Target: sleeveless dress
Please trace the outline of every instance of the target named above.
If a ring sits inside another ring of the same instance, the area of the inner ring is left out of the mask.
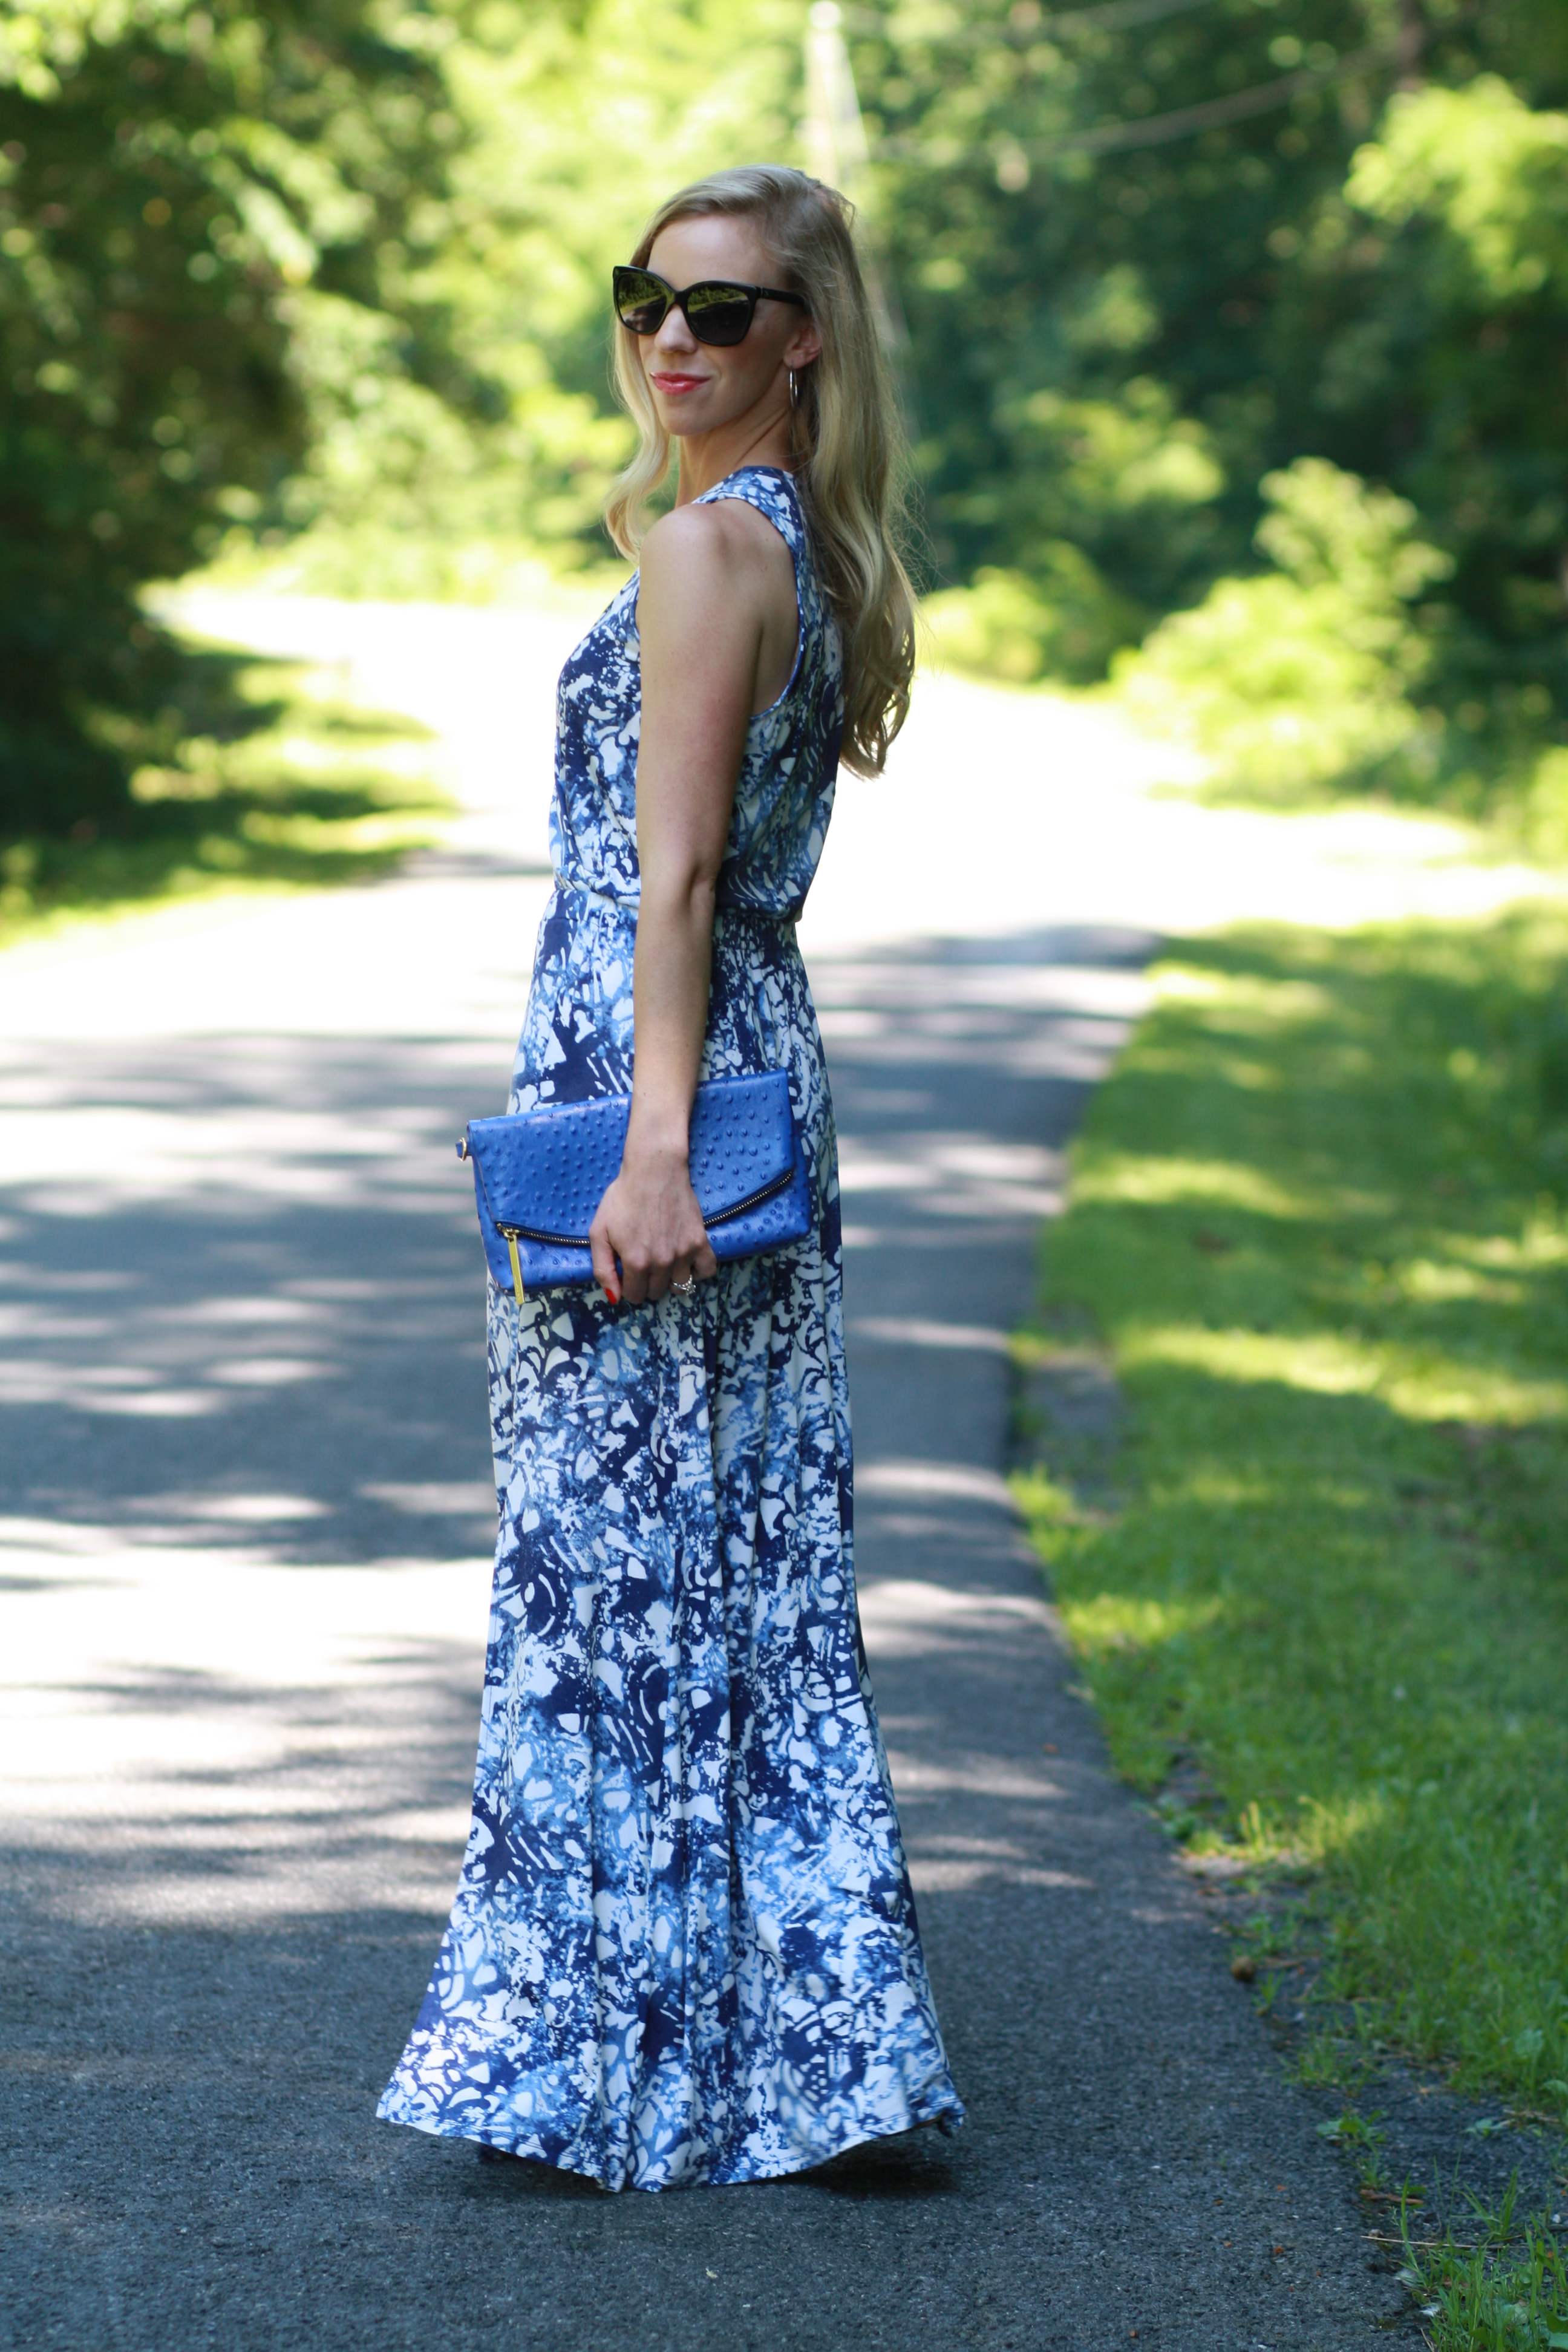
[[[612,1309],[597,1288],[489,1294],[489,1381],[500,1520],[471,1832],[452,1915],[417,2022],[377,2112],[384,2118],[566,2168],[615,2189],[742,2181],[803,2169],[871,2137],[962,2120],[936,2021],[859,1633],[852,1569],[850,1433],[843,1338],[836,1143],[822,1045],[793,928],[824,846],[842,730],[841,656],[793,481],[783,470],[748,467],[705,495],[746,501],[776,527],[794,557],[800,626],[795,670],[780,699],[750,721],[721,881],[703,1077],[784,1067],[813,1180],[814,1233],[794,1247],[723,1267],[690,1297]],[[560,682],[552,852],[557,882],[544,916],[510,1101],[513,1111],[630,1089],[638,877],[634,797],[641,693],[634,576],[569,659]]]

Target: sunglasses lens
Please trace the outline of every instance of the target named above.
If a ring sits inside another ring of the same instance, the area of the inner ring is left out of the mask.
[[[670,298],[668,290],[653,274],[636,268],[624,267],[616,268],[614,275],[614,298],[616,311],[622,324],[637,335],[656,334],[668,310]]]
[[[685,310],[693,335],[700,341],[713,345],[732,345],[742,341],[750,326],[753,306],[750,293],[733,285],[715,280],[692,287],[686,297]]]

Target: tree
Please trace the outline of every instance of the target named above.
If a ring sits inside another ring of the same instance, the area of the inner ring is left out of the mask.
[[[1066,541],[1098,568],[1100,612],[1135,607],[1146,619],[1199,599],[1217,574],[1252,570],[1265,476],[1315,454],[1411,499],[1452,572],[1429,586],[1427,623],[1447,635],[1425,691],[1468,709],[1541,719],[1568,709],[1563,555],[1568,544],[1568,280],[1564,244],[1568,17],[1542,0],[1474,10],[1446,0],[1115,0],[1048,16],[1034,0],[960,17],[895,5],[881,21],[858,11],[856,62],[882,166],[882,209],[909,313],[932,518],[952,574],[1002,566],[1051,602]]]
[[[131,771],[178,720],[159,712],[171,676],[170,651],[136,604],[142,583],[189,569],[235,514],[250,510],[301,460],[306,407],[289,366],[295,306],[306,289],[381,317],[384,247],[408,234],[424,192],[440,192],[443,152],[457,127],[442,105],[438,24],[401,17],[370,0],[60,0],[0,18],[0,824],[5,831],[91,829],[123,814]]]
[[[1284,348],[1317,347],[1294,429],[1405,492],[1424,513],[1454,562],[1440,698],[1479,727],[1485,712],[1506,735],[1568,704],[1568,111],[1530,108],[1500,76],[1482,73],[1459,89],[1437,86],[1394,95],[1378,134],[1356,153],[1342,196],[1321,207],[1278,333]]]

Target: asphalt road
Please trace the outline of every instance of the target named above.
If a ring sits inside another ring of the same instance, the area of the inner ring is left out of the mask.
[[[492,832],[398,883],[340,898],[182,917],[5,961],[5,1285],[3,1961],[6,2281],[0,2343],[155,2352],[540,2347],[540,2352],[836,2352],[852,2345],[1339,2352],[1405,2335],[1403,2291],[1369,2260],[1350,2180],[1238,1985],[1204,1895],[1108,1769],[1003,1485],[1010,1406],[1005,1334],[1027,1307],[1038,1226],[1061,1202],[1064,1145],[1143,999],[1144,920],[1003,926],[939,869],[945,930],[843,916],[812,950],[843,1140],[862,1612],[941,2011],[970,2124],[955,2141],[918,2134],[784,2182],[642,2199],[375,2124],[373,2107],[421,1995],[462,1850],[477,1716],[491,1516],[482,1383],[480,1260],[450,1136],[500,1099],[542,890],[537,848],[499,852]],[[834,884],[843,910],[873,896],[875,842]],[[906,911],[921,892],[905,840]]]

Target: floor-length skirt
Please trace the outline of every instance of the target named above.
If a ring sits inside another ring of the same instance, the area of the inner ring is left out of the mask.
[[[856,1614],[836,1151],[820,1038],[792,929],[737,915],[720,917],[704,1076],[785,1066],[812,1171],[816,1223],[804,1244],[723,1268],[692,1296],[614,1309],[596,1288],[489,1295],[489,1376],[500,1521],[472,1823],[458,1895],[417,2023],[378,2111],[385,2118],[561,2165],[616,2189],[739,2181],[804,2168],[864,2139],[962,2118],[936,2023]],[[611,902],[562,888],[547,912],[513,1091],[514,1108],[629,1086],[632,916]]]

